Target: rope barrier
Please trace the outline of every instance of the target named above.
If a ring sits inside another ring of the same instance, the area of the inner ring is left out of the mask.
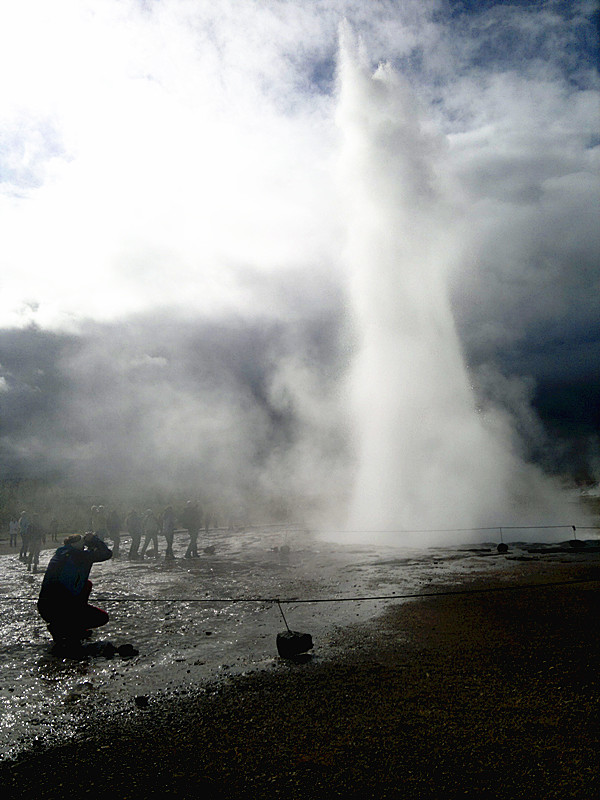
[[[485,527],[474,527],[443,529],[422,529],[418,528],[404,529],[334,529],[317,530],[321,534],[394,534],[423,533],[458,533],[482,531],[521,530],[539,530],[562,529],[570,529],[574,532],[578,530],[600,530],[600,526],[587,526],[568,524],[561,524],[559,525],[520,525],[514,526],[504,525],[500,525]]]
[[[554,529],[589,530],[600,530],[600,526],[587,526],[564,523],[566,524],[548,525],[499,525],[483,527],[446,528],[426,529],[420,528],[398,529],[317,529],[313,532],[320,534],[389,534],[428,533],[454,533],[484,531],[517,530],[549,530]],[[309,527],[295,524],[289,525],[282,523],[272,523],[263,525],[250,524],[236,532],[249,531],[256,532],[266,528],[280,528],[283,533],[305,532],[311,530]],[[209,529],[209,533],[217,532],[225,529]],[[181,529],[175,532],[186,533],[185,529]]]
[[[184,598],[108,597],[100,596],[95,598],[95,602],[172,603],[201,603],[205,604],[226,603],[266,603],[279,605],[284,604],[308,604],[411,599],[440,596],[479,594],[526,589],[534,589],[599,582],[600,578],[581,578],[583,579],[491,587],[472,589],[458,589],[416,593],[341,597],[313,598],[276,598],[270,597],[226,598],[204,598],[192,597]],[[0,597],[0,602],[15,601],[36,602],[36,598],[31,598],[15,596]]]
[[[571,529],[574,533],[578,530],[600,530],[600,526],[593,526],[575,525],[571,523],[544,525],[499,525],[482,527],[445,528],[427,529],[421,528],[399,529],[319,529],[313,532],[320,534],[398,534],[421,533],[461,533],[482,531],[540,530]],[[256,525],[250,524],[237,531],[238,533],[248,531],[257,532],[266,528],[282,528],[281,533],[294,533],[311,531],[308,527],[299,525],[295,523],[288,525],[284,523],[270,523],[262,525]],[[219,528],[210,528],[207,533],[212,534],[220,532],[231,533],[225,529]],[[184,529],[176,529],[174,533],[183,534],[188,532]]]
[[[412,599],[423,597],[491,592],[518,589],[541,588],[545,586],[556,586],[589,582],[595,579],[583,579],[581,580],[549,583],[527,584],[505,587],[490,587],[474,590],[452,590],[440,592],[407,594],[398,594],[370,596],[326,598],[271,598],[259,597],[237,598],[192,598],[97,597],[96,602],[150,602],[155,603],[168,602],[186,602],[212,604],[217,603],[277,603],[282,614],[281,604],[288,604],[338,602],[356,602],[401,599]],[[430,529],[335,530],[320,531],[320,533],[338,534],[411,533],[451,533],[481,531],[495,531],[522,530],[571,529],[574,533],[578,530],[600,530],[598,526],[576,526],[571,524],[549,525],[511,526],[506,525],[474,528]],[[30,598],[19,596],[0,596],[0,603],[14,601],[35,602],[35,598]]]

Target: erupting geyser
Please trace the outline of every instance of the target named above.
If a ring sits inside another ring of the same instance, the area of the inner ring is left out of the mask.
[[[350,295],[357,336],[357,350],[351,376],[351,389],[357,471],[348,527],[359,530],[402,530],[465,528],[500,524],[517,513],[518,496],[527,496],[528,503],[544,482],[540,473],[522,463],[512,449],[510,434],[500,415],[478,413],[453,318],[449,296],[449,272],[459,253],[454,216],[443,169],[444,141],[427,131],[415,100],[402,78],[389,65],[381,65],[373,75],[347,30],[341,36],[339,63],[340,93],[338,120],[343,138],[340,177],[348,224],[348,236],[345,256],[350,275]]]

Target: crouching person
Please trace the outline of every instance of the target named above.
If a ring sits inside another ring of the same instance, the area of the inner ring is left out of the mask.
[[[37,605],[39,613],[48,624],[48,629],[57,645],[67,648],[76,648],[89,630],[106,624],[109,618],[106,612],[88,604],[92,585],[88,578],[93,563],[111,559],[112,552],[102,540],[92,533],[86,533],[84,537],[76,533],[65,538],[64,545],[57,550],[49,563],[44,576]]]

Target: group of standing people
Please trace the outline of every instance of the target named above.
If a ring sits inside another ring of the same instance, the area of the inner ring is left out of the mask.
[[[199,558],[198,539],[202,526],[208,531],[210,519],[202,510],[197,502],[188,500],[181,512],[176,515],[173,505],[169,505],[158,515],[151,508],[141,513],[132,509],[123,520],[115,509],[107,511],[103,505],[92,505],[85,530],[94,534],[102,543],[107,539],[112,540],[112,557],[119,558],[122,532],[128,533],[131,539],[128,555],[129,560],[139,560],[151,555],[159,557],[159,536],[164,536],[166,544],[165,558],[172,561],[176,556],[173,548],[175,532],[178,526],[187,531],[188,541],[184,559]],[[11,519],[9,525],[10,546],[17,547],[20,538],[19,559],[26,563],[29,571],[37,572],[41,547],[49,536],[52,542],[58,541],[59,524],[54,517],[46,528],[42,525],[38,514],[23,511],[18,519]]]
[[[41,548],[49,534],[54,542],[58,540],[58,522],[54,517],[51,521],[48,530],[42,525],[39,514],[23,511],[17,520],[13,518],[9,523],[9,538],[11,547],[17,547],[19,536],[21,541],[19,553],[19,559],[27,564],[28,571],[37,572]]]
[[[118,558],[120,550],[120,538],[122,523],[117,511],[113,509],[107,514],[103,505],[92,505],[90,512],[90,517],[88,530],[92,532],[102,541],[107,537],[111,539],[113,543],[112,555]]]
[[[131,544],[128,555],[130,560],[136,560],[144,557],[150,545],[153,545],[154,556],[158,556],[158,533],[168,533],[169,525],[169,512],[172,517],[171,533],[173,534],[175,519],[170,505],[164,512],[157,517],[151,509],[146,510],[142,515],[133,510],[128,513],[124,521],[125,529],[131,537]],[[100,505],[91,507],[90,524],[90,530],[103,542],[107,537],[112,540],[113,546],[112,555],[119,558],[123,523],[117,511],[113,509],[107,515],[104,506]],[[170,544],[167,535],[167,557],[173,556],[172,545],[172,535]]]
[[[134,510],[130,511],[125,520],[125,527],[131,538],[131,544],[129,554],[129,560],[143,559],[146,554],[153,553],[154,557],[158,556],[159,548],[158,539],[159,535],[164,535],[166,542],[165,559],[170,560],[175,558],[173,546],[177,520],[188,532],[189,542],[184,558],[195,558],[199,556],[197,544],[199,532],[204,518],[205,527],[208,528],[208,517],[204,517],[197,503],[188,501],[178,520],[171,505],[167,506],[158,517],[150,508],[141,514]]]

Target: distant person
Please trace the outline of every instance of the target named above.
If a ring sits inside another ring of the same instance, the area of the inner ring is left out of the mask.
[[[37,604],[39,613],[48,624],[48,629],[56,644],[67,647],[77,646],[88,630],[105,625],[109,618],[107,612],[87,604],[93,584],[89,581],[89,574],[93,563],[111,559],[112,551],[94,534],[90,532],[84,535],[74,534],[66,537],[63,546],[58,548],[49,563],[44,576]]]
[[[175,558],[173,549],[175,525],[175,518],[174,511],[172,506],[167,506],[163,512],[162,517],[162,534],[165,536],[166,544],[165,560],[171,560]]]
[[[113,541],[113,558],[119,558],[121,525],[121,520],[116,510],[111,510],[106,519],[107,536]]]
[[[19,559],[26,562],[28,547],[28,531],[30,523],[29,517],[26,511],[23,511],[20,516],[18,523],[21,540],[21,546],[19,555]]]
[[[26,561],[28,571],[32,571],[36,574],[39,561],[39,557],[42,544],[44,540],[44,532],[40,522],[38,514],[33,513],[28,529],[28,548]]]
[[[184,558],[195,558],[199,557],[197,546],[197,541],[202,519],[200,510],[197,503],[192,503],[192,501],[187,501],[186,505],[180,517],[180,521],[183,527],[188,531],[189,537],[189,543]]]
[[[145,513],[143,520],[143,532],[145,537],[141,552],[143,558],[151,541],[154,548],[154,557],[158,557],[158,538],[159,524],[157,519],[152,510],[148,509]]]
[[[105,509],[103,505],[98,505],[96,509],[92,530],[96,535],[99,538],[104,541],[107,535],[107,517]]]
[[[129,560],[136,560],[140,557],[138,551],[140,546],[143,529],[142,528],[142,521],[136,510],[130,511],[125,520],[125,526],[127,531],[131,537],[131,544],[128,556]]]
[[[11,547],[17,547],[17,538],[19,530],[19,526],[18,522],[15,518],[11,518],[9,525],[9,541]]]
[[[58,529],[59,525],[57,519],[53,517],[50,523],[49,530],[51,537],[51,542],[58,542]]]
[[[211,555],[215,553],[215,546],[209,543],[209,533],[211,526],[216,527],[216,519],[205,506],[203,509],[203,520],[205,536],[205,545],[202,551],[206,554]]]
[[[89,519],[88,524],[86,530],[89,531],[94,531],[96,527],[96,523],[97,513],[98,509],[96,505],[92,505],[90,511]]]

